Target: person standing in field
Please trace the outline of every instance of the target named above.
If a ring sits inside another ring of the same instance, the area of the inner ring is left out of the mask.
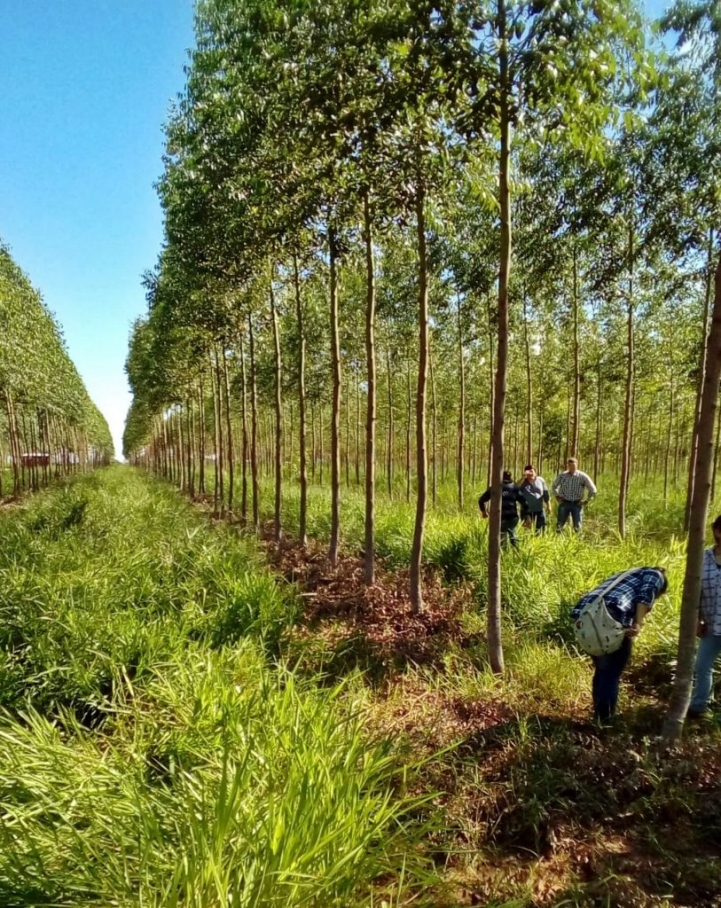
[[[721,514],[712,523],[712,529],[715,545],[704,551],[699,609],[699,618],[697,634],[700,639],[696,657],[694,687],[688,711],[689,718],[698,718],[708,713],[713,684],[713,671],[714,665],[721,651]]]
[[[578,469],[578,460],[573,456],[567,460],[567,470],[560,473],[553,482],[552,489],[558,503],[557,520],[557,531],[561,532],[570,517],[572,521],[575,532],[579,532],[582,525],[582,516],[583,508],[595,497],[597,490],[595,485],[588,475]],[[588,493],[584,500],[584,491]]]
[[[592,686],[593,705],[595,717],[602,722],[609,720],[616,711],[621,676],[631,656],[632,646],[656,600],[668,590],[668,583],[665,569],[660,567],[640,567],[613,575],[583,596],[571,612],[571,616],[575,623],[577,641],[582,649],[591,655],[595,668]],[[597,609],[593,622],[586,621]]]
[[[529,464],[524,467],[524,480],[519,484],[519,489],[522,499],[522,518],[528,526],[535,525],[537,534],[542,534],[545,530],[547,523],[547,515],[550,511],[550,497],[548,488],[544,479],[537,475],[534,467]]]
[[[509,543],[514,547],[518,547],[517,529],[519,521],[518,504],[524,502],[518,487],[513,481],[511,471],[505,470],[502,475],[501,527],[501,539],[503,546]],[[480,497],[478,502],[482,517],[486,520],[489,516],[486,507],[491,498],[491,486]]]

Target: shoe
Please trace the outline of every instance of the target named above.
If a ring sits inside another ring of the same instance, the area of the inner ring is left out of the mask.
[[[689,708],[687,712],[687,718],[691,720],[695,720],[704,718],[710,715],[710,710],[706,708],[699,710]]]

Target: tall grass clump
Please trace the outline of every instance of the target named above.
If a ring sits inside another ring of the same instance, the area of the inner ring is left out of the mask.
[[[297,617],[296,598],[263,567],[253,542],[226,526],[213,526],[169,490],[127,468],[113,468],[34,497],[23,507],[0,518],[0,904],[22,908],[44,905],[192,906],[349,906],[366,902],[374,880],[398,868],[412,844],[403,818],[412,802],[404,800],[396,755],[387,744],[367,740],[357,701],[349,689],[302,682],[276,663],[280,641]]]

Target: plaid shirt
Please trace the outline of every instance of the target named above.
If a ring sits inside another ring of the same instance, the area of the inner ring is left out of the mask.
[[[587,500],[589,501],[595,496],[597,491],[595,485],[588,475],[581,471],[577,471],[572,474],[566,470],[557,476],[552,485],[552,490],[555,495],[569,502],[579,502],[583,497],[583,492],[584,488],[588,490],[588,496]]]
[[[703,619],[712,635],[721,637],[721,566],[717,564],[712,547],[704,551],[702,570],[702,580],[701,585],[700,608]]]
[[[645,567],[631,570],[625,579],[615,586],[604,599],[607,608],[612,617],[629,628],[634,622],[637,605],[652,607],[664,583],[664,577],[659,570]],[[581,598],[571,613],[573,620],[577,619],[582,609],[607,589],[623,572],[618,572]]]

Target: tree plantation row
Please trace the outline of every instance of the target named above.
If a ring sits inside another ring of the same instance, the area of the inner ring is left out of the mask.
[[[125,454],[178,477],[191,491],[204,485],[211,462],[217,501],[258,522],[258,475],[264,459],[275,477],[275,534],[280,538],[283,471],[300,481],[300,529],[304,537],[308,475],[330,472],[330,560],[336,564],[341,534],[339,504],[343,479],[365,483],[365,582],[373,581],[375,487],[417,501],[409,579],[412,608],[421,610],[424,519],[442,473],[455,472],[460,506],[468,483],[492,484],[488,574],[489,641],[493,666],[500,669],[500,482],[502,469],[531,461],[550,475],[572,453],[591,474],[618,473],[618,532],[625,535],[629,478],[662,476],[664,498],[675,483],[693,493],[703,372],[717,244],[721,29],[715,3],[678,3],[658,26],[679,49],[668,55],[633,2],[598,2],[344,3],[202,0],[196,8],[196,38],[184,93],[167,125],[167,154],[159,189],[166,216],[166,241],[156,268],[146,276],[149,310],[133,331],[127,367],[134,398],[125,433]]]
[[[89,397],[82,381],[67,352],[60,328],[35,289],[13,260],[8,250],[0,244],[0,391],[3,407],[0,413],[0,497],[9,490],[2,487],[6,464],[11,468],[12,494],[17,495],[24,489],[46,485],[51,477],[107,463],[113,457],[113,446],[107,422]]]

